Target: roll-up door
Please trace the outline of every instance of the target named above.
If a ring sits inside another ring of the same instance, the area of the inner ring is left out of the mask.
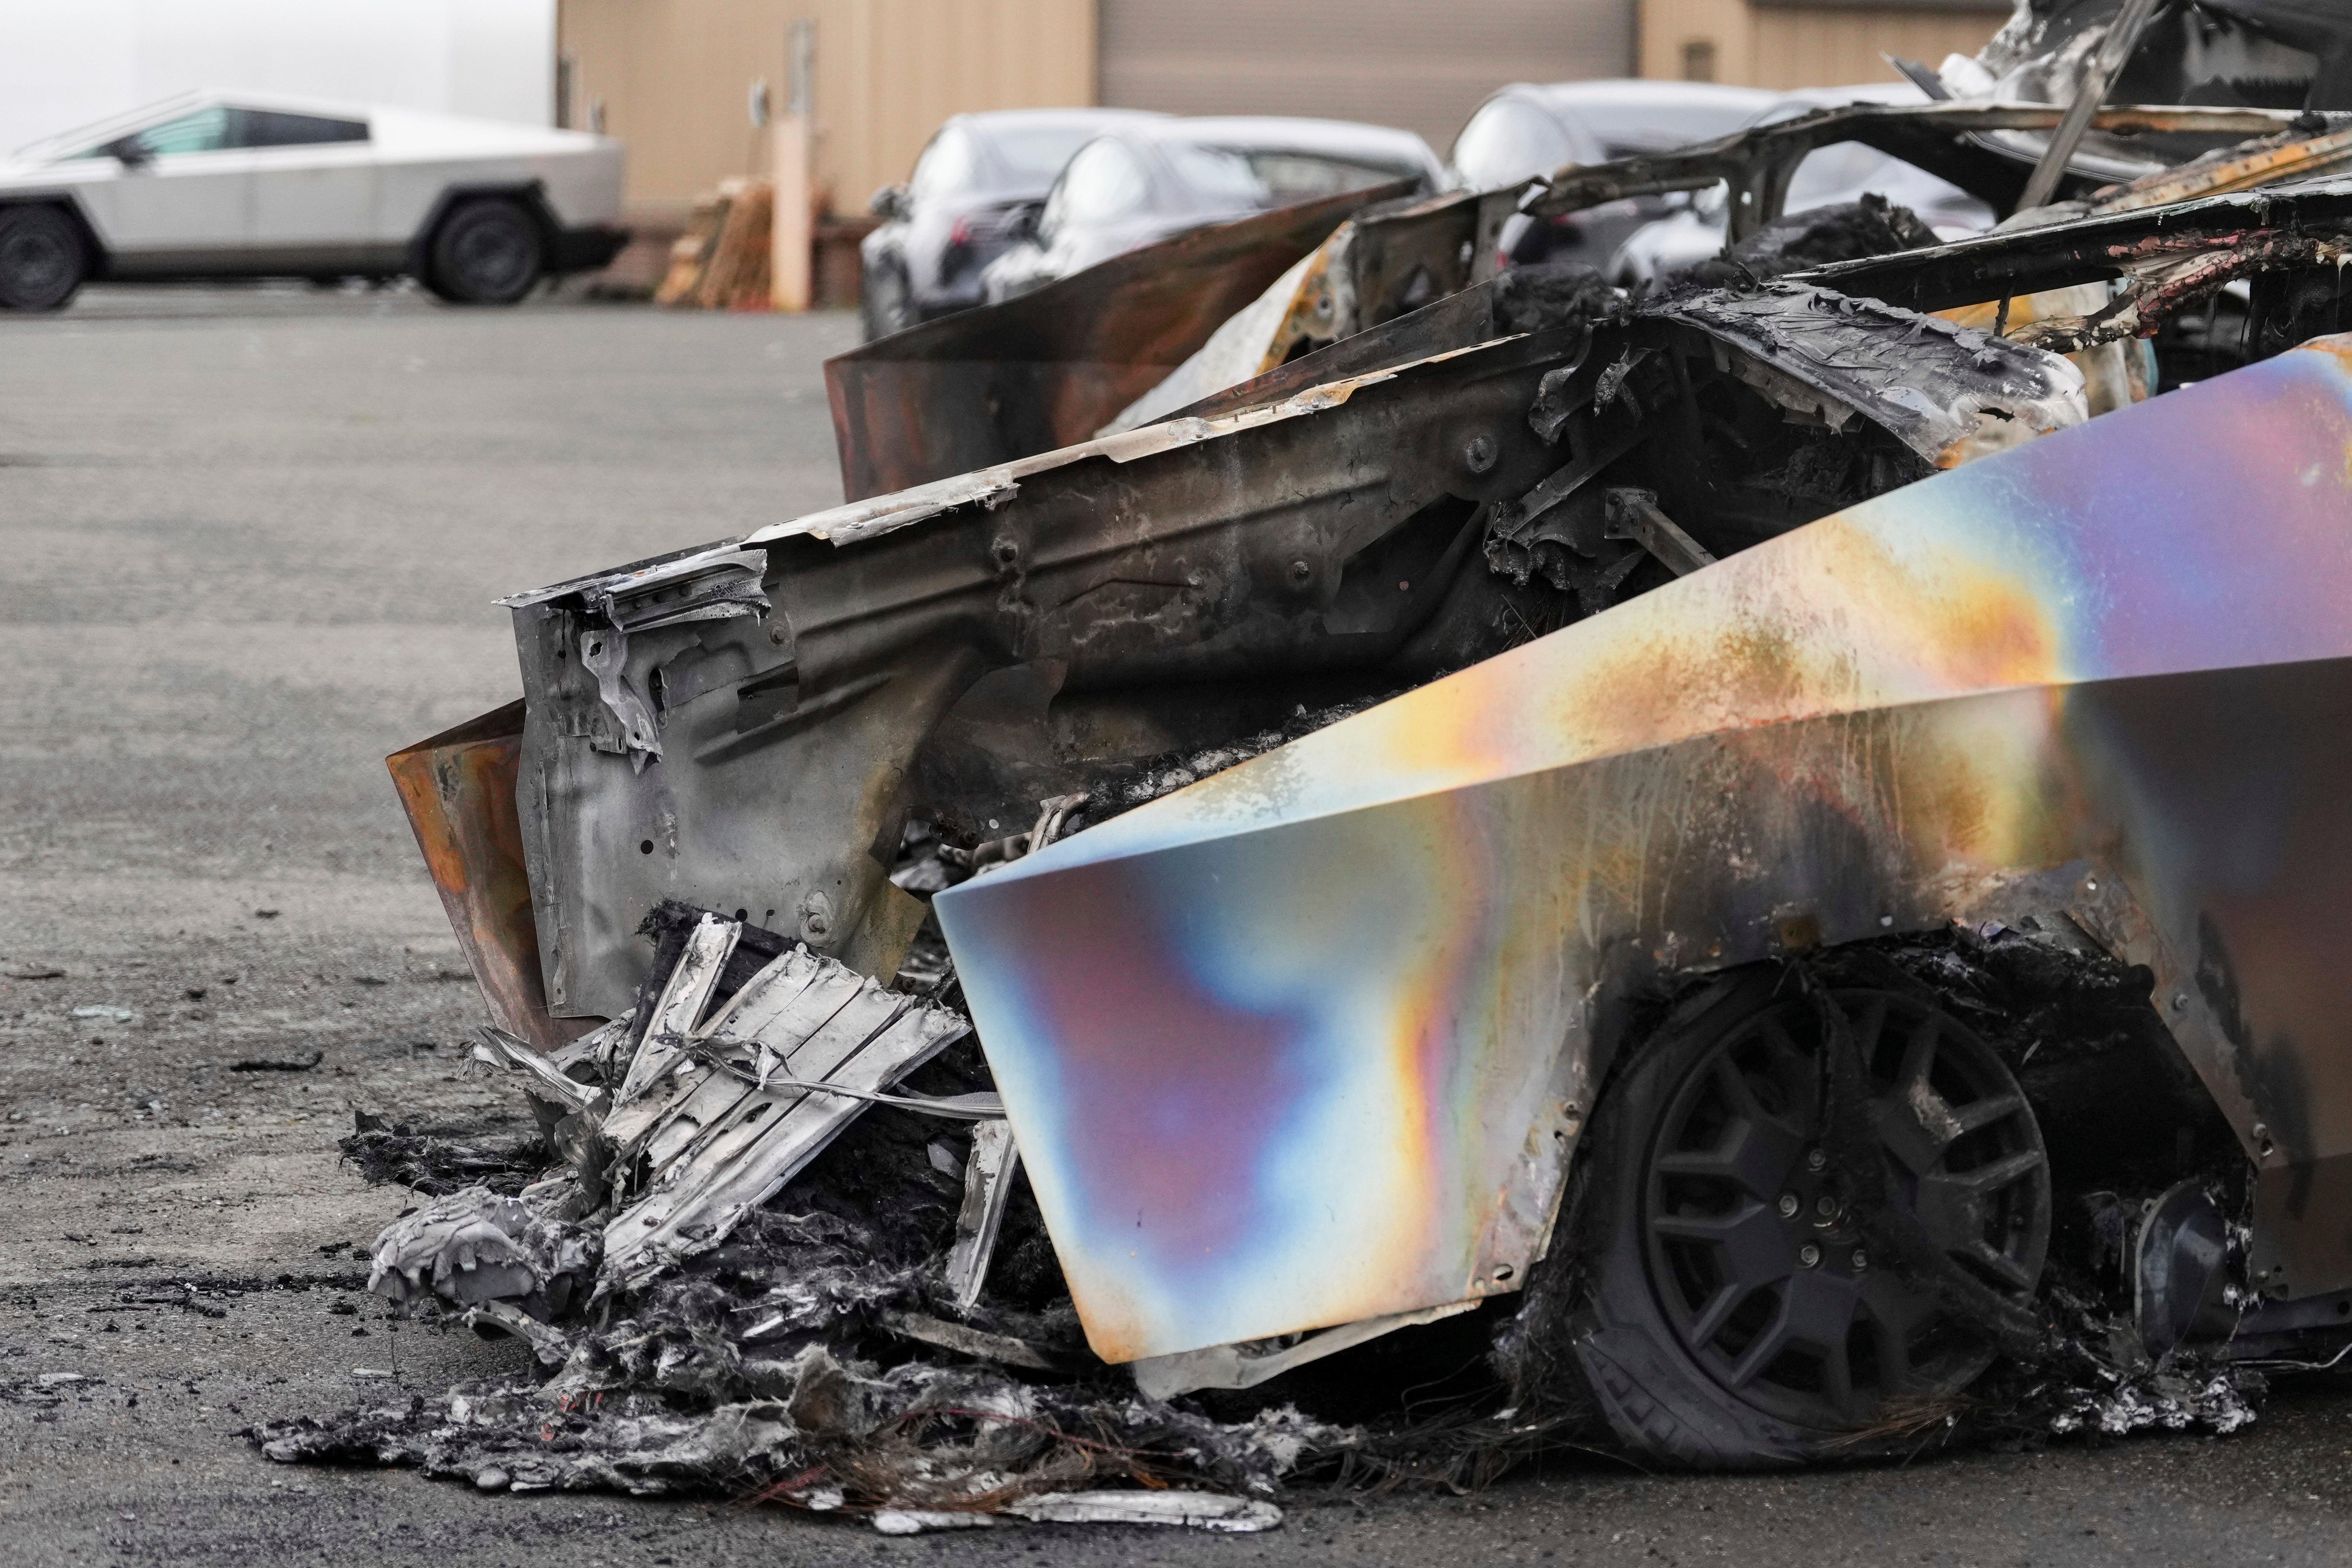
[[[1634,45],[1633,0],[1100,0],[1098,51],[1101,103],[1190,114],[1296,114],[1390,124],[1419,132],[1443,158],[1461,124],[1488,92],[1512,80],[1551,81],[1631,75]]]

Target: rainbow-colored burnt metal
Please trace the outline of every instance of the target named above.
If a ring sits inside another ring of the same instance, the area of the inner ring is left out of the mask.
[[[1625,978],[1765,958],[1792,929],[1832,943],[1980,913],[2033,877],[2072,886],[2117,879],[2192,984],[2242,1057],[2233,1070],[2284,1169],[2352,1172],[2352,963],[2340,959],[2352,849],[2352,340],[2332,340],[1937,477],[1821,521],[1388,703],[940,895],[936,904],[1090,1342],[1113,1362],[1349,1321],[1512,1289],[1544,1247],[1564,1162],[1590,1100],[1594,999]]]

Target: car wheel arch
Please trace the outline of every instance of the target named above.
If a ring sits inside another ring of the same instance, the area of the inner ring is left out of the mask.
[[[73,193],[61,191],[26,193],[0,198],[0,211],[43,206],[57,209],[74,226],[83,245],[89,279],[105,279],[111,275],[111,253],[78,197]]]
[[[1496,1363],[1520,1405],[1579,1425],[1594,1440],[1617,1442],[1669,1462],[1735,1468],[1785,1464],[1852,1449],[1846,1439],[1759,1416],[1731,1424],[1681,1385],[1654,1344],[1600,1312],[1594,1292],[1611,1248],[1598,1242],[1612,1227],[1598,1205],[1623,1205],[1622,1173],[1606,1175],[1597,1167],[1615,1157],[1591,1132],[1617,1114],[1629,1085],[1680,1038],[1727,1026],[1725,1020],[1791,985],[1886,985],[1956,1016],[1968,1027],[1985,1026],[1956,1004],[1963,993],[1886,955],[1909,945],[1923,949],[2008,932],[2053,941],[2138,985],[2120,1005],[2147,1026],[2142,1044],[2168,1058],[2168,1087],[2186,1117],[2201,1121],[2200,1162],[2226,1161],[2232,1121],[2167,1014],[2167,992],[2147,990],[2149,972],[2124,943],[2084,920],[2081,909],[2062,904],[2033,911],[2013,910],[1999,924],[1920,927],[1829,946],[1785,949],[1717,968],[1663,970],[1639,944],[1625,944],[1620,964],[1603,961],[1587,1008],[1588,1063],[1582,1134],[1561,1176],[1551,1235],[1527,1278],[1520,1315],[1497,1339]],[[2054,1116],[2035,1080],[2021,1082],[2053,1163],[2071,1159],[2070,1187],[2100,1158],[2063,1108]],[[2108,1071],[2125,1073],[2129,1060],[2118,1058]]]
[[[467,203],[482,199],[504,199],[520,206],[537,226],[542,246],[551,254],[559,240],[562,227],[550,204],[542,179],[526,181],[451,184],[442,189],[408,242],[405,271],[421,282],[428,282],[432,266],[432,247],[438,233],[454,213]]]
[[[1581,1112],[1587,1125],[1662,1038],[1694,1024],[1760,974],[1793,973],[1807,966],[1864,963],[1877,983],[1929,998],[1950,994],[1876,954],[1891,945],[1927,945],[1960,929],[2016,931],[2046,936],[2140,976],[2149,988],[2143,1006],[2151,1045],[2160,1049],[2177,1089],[2225,1123],[2245,1142],[2260,1110],[2217,1090],[2213,1074],[2180,1033],[2176,1016],[2190,1004],[2145,963],[2141,942],[2130,941],[2079,904],[2055,902],[2011,908],[2001,921],[1925,924],[1818,946],[1785,947],[1723,964],[1671,969],[1655,963],[1645,942],[1613,944],[1602,956],[1586,1015],[1587,1064],[1582,1079],[1591,1087]],[[2113,888],[2107,901],[2136,915],[2137,907],[2115,879],[2095,872],[2086,880]],[[2158,1000],[2172,994],[2171,1014]]]

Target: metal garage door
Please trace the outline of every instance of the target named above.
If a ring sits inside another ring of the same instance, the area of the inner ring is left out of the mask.
[[[1442,158],[1468,113],[1492,89],[1513,80],[1561,80],[1631,74],[1634,45],[1633,0],[1099,0],[1100,102],[1184,113],[1286,113],[1355,120],[1402,126],[1423,133]]]

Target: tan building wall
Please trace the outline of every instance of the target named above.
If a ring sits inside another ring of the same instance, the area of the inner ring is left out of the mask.
[[[1100,102],[1185,114],[1289,114],[1360,121],[1405,128],[1422,133],[1442,158],[1470,112],[1495,89],[1514,81],[1554,81],[1627,75],[1634,58],[1633,0],[1100,0]]]
[[[1641,75],[1654,78],[1705,79],[1779,89],[1890,80],[1895,74],[1883,57],[1891,54],[1935,66],[1948,53],[1976,54],[2012,12],[2007,0],[1955,0],[1943,4],[1856,4],[1827,0],[1640,0]]]
[[[929,133],[950,113],[988,109],[1089,104],[1096,87],[1095,0],[560,0],[558,43],[573,123],[587,127],[593,116],[628,148],[627,204],[631,219],[648,226],[680,222],[693,198],[729,175],[770,174],[772,135],[753,126],[749,104],[756,83],[765,81],[772,115],[782,115],[790,102],[792,29],[799,20],[814,23],[814,174],[838,211],[860,212],[875,188],[905,178]]]

